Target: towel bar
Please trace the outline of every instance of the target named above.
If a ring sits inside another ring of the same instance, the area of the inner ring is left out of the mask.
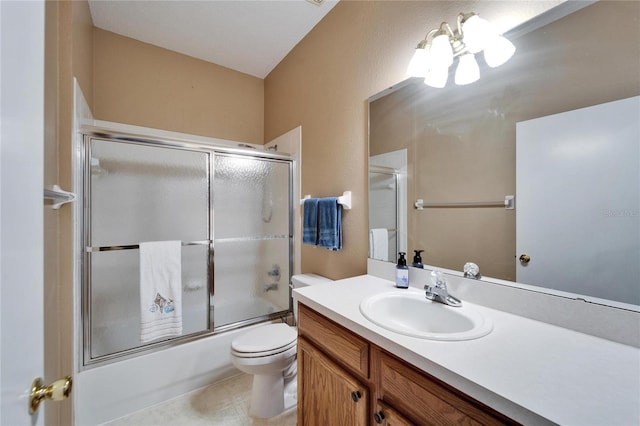
[[[139,244],[133,244],[131,245],[120,245],[108,246],[90,247],[86,247],[86,252],[96,252],[111,251],[122,250],[139,249]],[[212,240],[203,240],[201,241],[182,242],[182,246],[201,245],[208,245],[212,243]]]
[[[425,208],[448,208],[471,207],[503,207],[509,210],[515,209],[515,197],[512,195],[506,195],[504,201],[489,201],[485,202],[481,201],[475,202],[442,203],[426,203],[421,199],[417,199],[414,205],[417,210],[422,210]]]
[[[338,197],[337,198],[337,202],[342,205],[344,210],[350,210],[352,205],[351,195],[351,191],[344,191],[343,195]],[[311,196],[306,194],[304,198],[300,200],[300,204],[303,205],[305,200],[311,198]]]

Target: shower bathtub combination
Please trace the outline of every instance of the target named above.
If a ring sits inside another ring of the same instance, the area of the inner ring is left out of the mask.
[[[139,135],[113,130],[84,126],[82,140],[77,148],[80,179],[76,179],[83,201],[77,208],[80,254],[80,311],[78,371],[76,382],[75,417],[77,424],[99,424],[203,386],[234,373],[229,354],[230,342],[240,331],[264,322],[287,320],[292,310],[289,284],[293,262],[293,160],[287,155],[231,144],[226,141],[166,137],[159,131]],[[141,274],[141,256],[148,244],[157,242],[178,245],[179,278],[175,300],[158,296],[156,308],[167,305],[180,322],[182,331],[149,341],[142,338],[141,325],[146,307],[140,296],[150,284]]]

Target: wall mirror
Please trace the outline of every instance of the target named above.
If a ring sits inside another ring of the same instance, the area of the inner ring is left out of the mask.
[[[395,263],[397,251],[405,251],[410,265],[414,250],[422,249],[423,264],[461,272],[466,261],[478,264],[483,280],[507,281],[533,289],[638,311],[640,303],[640,135],[638,128],[640,119],[640,3],[620,1],[595,2],[566,2],[505,34],[517,48],[514,58],[497,69],[481,65],[481,80],[467,86],[454,86],[452,73],[444,89],[429,88],[421,80],[410,79],[370,98],[369,173],[369,257]],[[506,196],[515,197],[515,208],[509,210],[503,205]],[[417,199],[424,202],[422,210],[416,207]]]

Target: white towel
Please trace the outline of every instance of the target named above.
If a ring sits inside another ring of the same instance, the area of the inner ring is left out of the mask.
[[[388,261],[388,232],[386,228],[375,228],[370,230],[370,257],[377,260]]]
[[[181,272],[181,241],[176,241],[140,242],[140,282],[141,320],[140,339],[143,344],[157,339],[182,335],[182,312],[181,301],[182,295]]]

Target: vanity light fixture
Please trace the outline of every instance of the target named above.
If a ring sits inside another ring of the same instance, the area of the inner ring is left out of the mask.
[[[499,34],[490,23],[473,13],[460,13],[457,18],[457,29],[453,30],[447,22],[443,22],[439,28],[430,30],[423,40],[419,42],[408,68],[408,75],[414,77],[422,77],[427,85],[437,88],[443,88],[446,84],[449,72],[449,67],[454,63],[454,58],[458,58],[458,63],[455,74],[455,84],[460,85],[470,84],[478,80],[480,76],[479,67],[474,55],[484,51],[485,62],[491,67],[497,67],[508,61],[513,55],[516,47],[508,40]]]

